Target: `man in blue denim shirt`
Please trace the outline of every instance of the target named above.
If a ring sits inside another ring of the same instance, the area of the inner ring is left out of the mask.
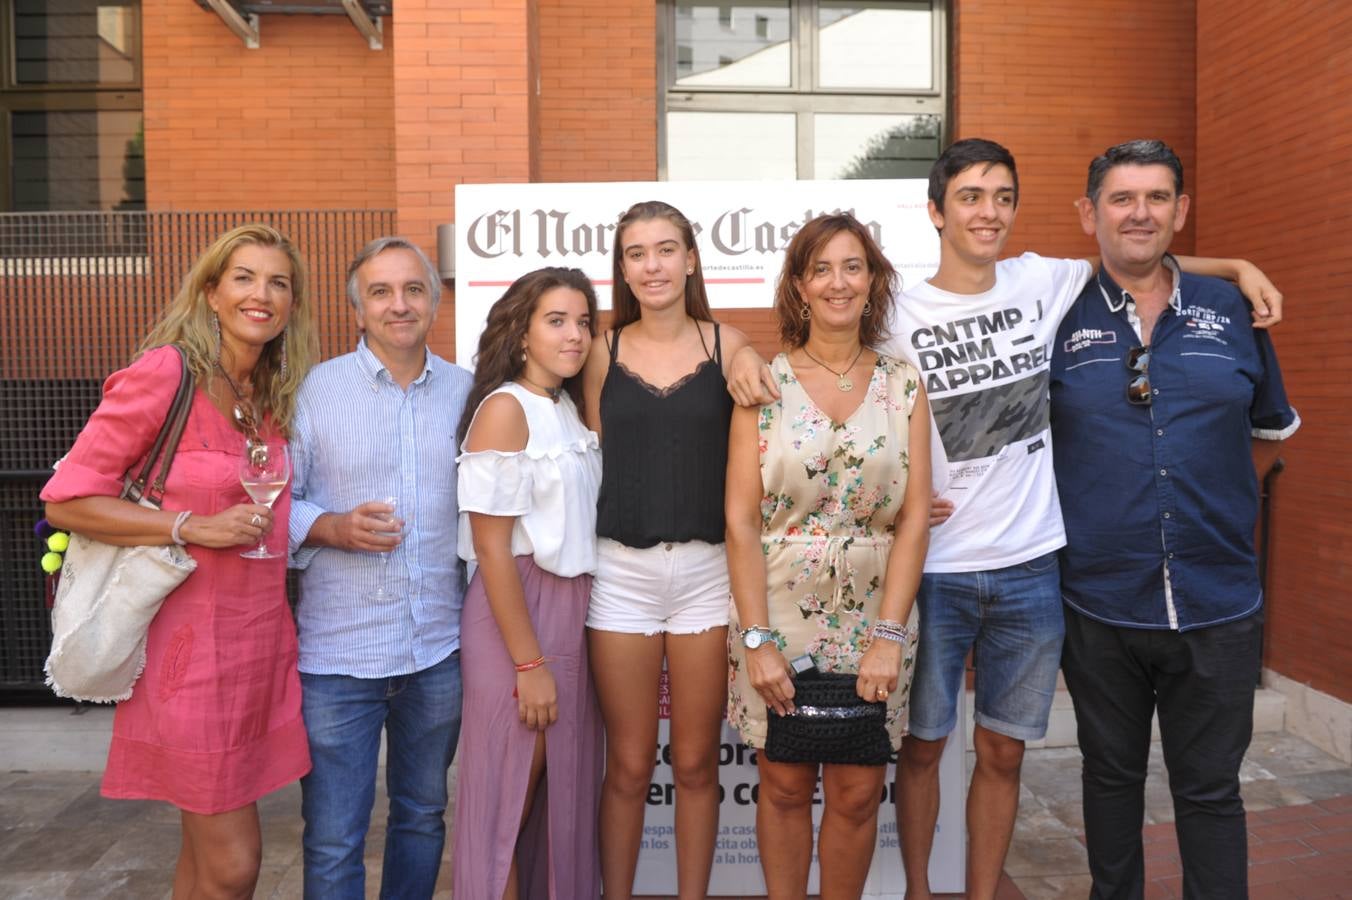
[[[386,733],[389,807],[380,897],[431,898],[444,846],[448,774],[460,728],[459,624],[464,585],[457,555],[456,432],[472,376],[427,350],[426,338],[437,312],[441,284],[431,263],[416,246],[401,238],[381,238],[367,245],[349,267],[347,290],[364,335],[355,351],[316,366],[302,386],[293,440],[295,464],[290,532],[292,566],[301,569],[298,618],[303,711],[314,768],[302,781],[304,884],[306,898],[365,898],[363,849],[373,803],[381,731]]]
[[[1079,201],[1082,227],[1099,241],[1102,265],[1061,324],[1054,348],[1051,379],[1054,462],[1067,536],[1061,570],[1066,629],[1063,669],[1076,711],[1083,765],[1083,804],[1094,897],[1140,898],[1145,887],[1141,830],[1152,715],[1157,711],[1174,804],[1186,896],[1247,897],[1246,825],[1237,774],[1252,733],[1253,696],[1260,665],[1262,596],[1253,544],[1258,506],[1258,479],[1274,461],[1280,443],[1300,422],[1286,398],[1271,339],[1253,327],[1241,293],[1224,281],[1181,273],[1165,251],[1189,211],[1178,157],[1160,141],[1136,141],[1111,148],[1090,165],[1087,197]]]

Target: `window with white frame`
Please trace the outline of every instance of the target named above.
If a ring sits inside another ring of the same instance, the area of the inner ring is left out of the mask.
[[[668,180],[884,178],[924,177],[940,150],[946,106],[946,3],[935,0],[664,0],[661,10],[662,33],[659,41],[661,100],[659,171]]]

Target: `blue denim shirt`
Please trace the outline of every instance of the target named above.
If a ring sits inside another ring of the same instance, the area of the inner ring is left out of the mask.
[[[1252,328],[1248,304],[1234,286],[1219,280],[1175,272],[1175,292],[1153,329],[1148,367],[1152,404],[1146,407],[1129,404],[1125,390],[1132,375],[1124,360],[1131,348],[1141,345],[1133,300],[1103,271],[1087,285],[1060,326],[1054,348],[1050,385],[1055,469],[1068,542],[1062,553],[1062,592],[1065,602],[1085,615],[1113,625],[1185,631],[1238,619],[1256,612],[1263,602],[1253,543],[1258,505],[1258,489],[1250,439],[1280,440],[1297,430],[1299,418],[1287,401],[1272,342],[1266,332]]]
[[[468,372],[428,352],[424,371],[404,391],[362,341],[354,352],[323,362],[310,372],[300,391],[293,440],[293,499],[289,521],[291,566],[301,570],[298,621],[301,672],[312,674],[339,674],[362,678],[382,678],[419,672],[443,660],[459,647],[459,623],[464,591],[463,571],[457,556],[456,431],[473,380]],[[390,554],[385,580],[390,599],[379,604],[370,597],[383,575],[380,555],[302,545],[316,519],[326,512],[342,514],[359,504],[386,496],[398,496],[397,515],[406,522],[403,542]]]

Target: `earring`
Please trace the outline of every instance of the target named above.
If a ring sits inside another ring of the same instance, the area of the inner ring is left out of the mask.
[[[691,267],[687,269],[687,276],[691,276],[693,275],[695,271],[693,267]]]
[[[288,373],[287,334],[285,327],[281,337],[281,356],[279,370],[279,379],[284,381]]]
[[[805,304],[800,308],[800,318],[805,321],[809,320],[811,317],[811,312],[809,307]]]
[[[867,317],[871,316],[872,310],[871,303],[866,302],[863,308],[862,313],[863,317]]]
[[[211,321],[211,328],[215,344],[215,360],[219,363],[221,346],[220,324],[218,315],[213,314]]]

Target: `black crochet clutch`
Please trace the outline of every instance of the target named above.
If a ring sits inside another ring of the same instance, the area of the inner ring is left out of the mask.
[[[892,753],[890,738],[886,728],[886,703],[861,700],[856,691],[857,675],[848,673],[826,673],[810,670],[795,677],[794,714],[780,717],[772,708],[768,710],[768,730],[764,753],[769,761],[789,763],[824,763],[866,765],[886,765]]]

